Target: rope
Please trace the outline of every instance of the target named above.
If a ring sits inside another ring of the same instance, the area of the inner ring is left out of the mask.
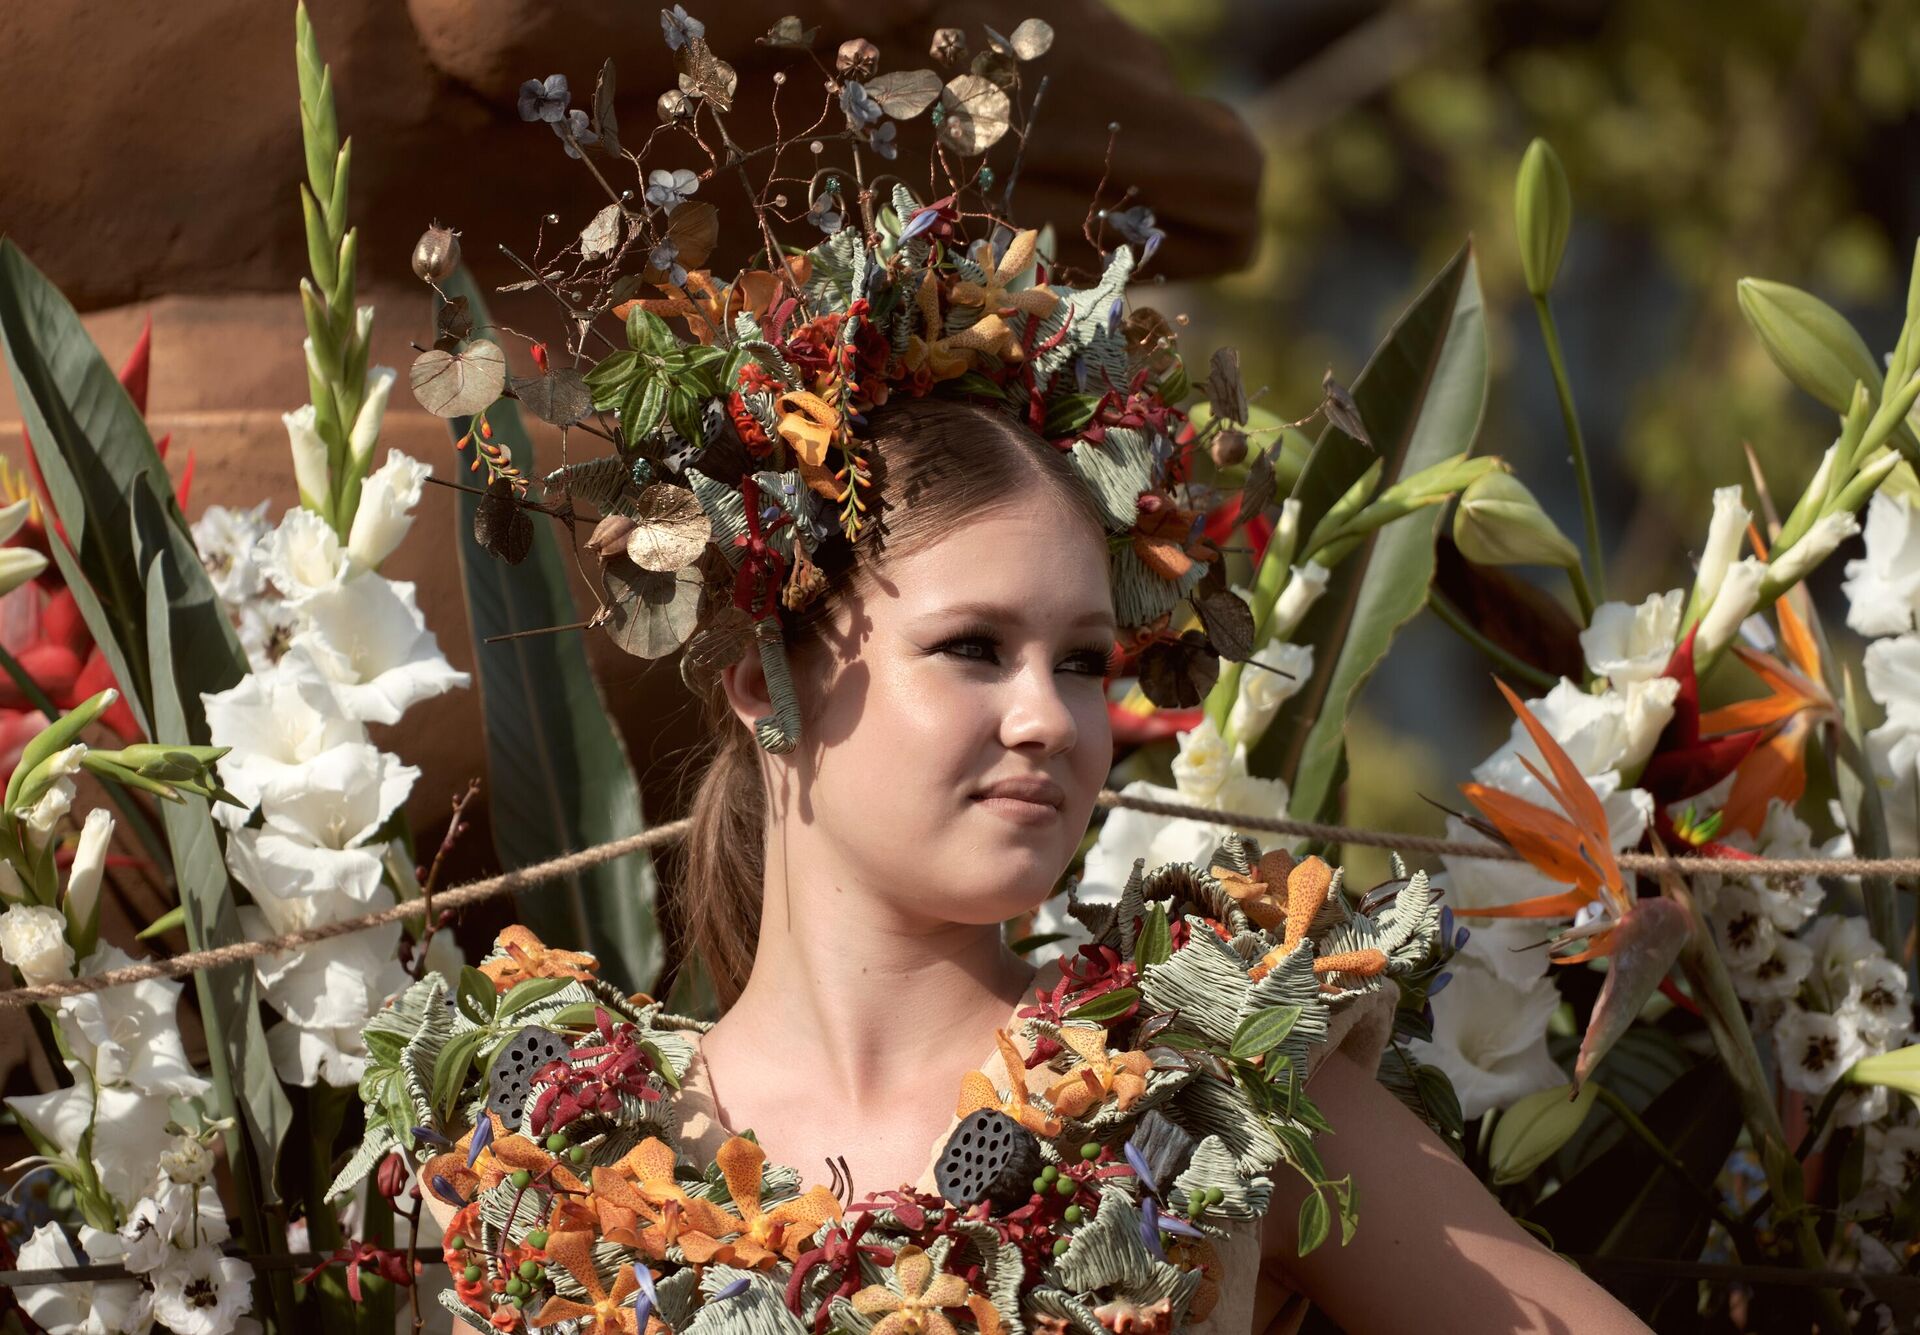
[[[456,909],[560,879],[629,854],[673,842],[685,834],[691,823],[683,819],[630,836],[421,898],[405,900],[384,909],[264,939],[243,941],[130,966],[86,977],[0,990],[0,1008],[19,1007],[160,978],[175,978],[289,950],[426,914],[433,909]],[[1283,834],[1333,843],[1392,848],[1400,851],[1504,861],[1524,860],[1512,848],[1481,841],[1462,841],[1218,810],[1190,803],[1149,798],[1102,789],[1096,803],[1234,828]],[[1920,858],[1741,858],[1619,854],[1617,861],[1623,871],[1668,871],[1685,876],[1920,876]]]

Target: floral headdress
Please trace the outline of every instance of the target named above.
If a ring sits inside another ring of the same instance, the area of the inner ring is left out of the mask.
[[[1150,700],[1192,706],[1252,629],[1245,601],[1229,590],[1188,485],[1195,442],[1182,406],[1194,391],[1165,318],[1127,303],[1128,285],[1162,240],[1147,209],[1089,211],[1087,239],[1103,255],[1099,271],[1077,278],[1059,262],[1052,228],[1021,228],[1001,218],[1019,163],[1001,184],[982,155],[1011,134],[1025,147],[1014,101],[1054,34],[1031,19],[969,60],[962,32],[941,29],[931,55],[965,72],[877,71],[879,52],[864,40],[843,44],[832,66],[814,56],[833,99],[806,132],[749,154],[725,130],[738,76],[706,46],[703,26],[677,5],[661,19],[681,72],[640,152],[623,150],[613,111],[611,65],[602,71],[591,114],[572,107],[564,75],[527,81],[519,98],[522,117],[549,124],[572,157],[610,157],[639,177],[558,253],[526,268],[575,315],[569,367],[536,343],[537,376],[513,379],[511,391],[542,418],[566,428],[594,419],[615,452],[553,471],[544,481],[549,513],[598,516],[591,546],[603,559],[605,601],[597,618],[627,651],[653,659],[688,645],[688,661],[722,663],[757,644],[776,708],[755,727],[759,744],[777,754],[797,745],[800,725],[779,631],[781,618],[821,596],[825,548],[857,542],[875,521],[875,472],[866,430],[872,409],[899,397],[959,396],[1000,406],[1064,453],[1095,499],[1107,527],[1117,616]],[[509,560],[527,549],[526,480],[488,439],[484,410],[507,385],[501,348],[472,332],[467,302],[457,298],[441,310],[441,345],[423,354],[411,372],[415,392],[433,412],[476,417],[474,468],[487,467],[493,493],[478,513],[476,536]],[[749,188],[761,253],[724,282],[711,262],[720,212],[702,193],[763,153],[775,163],[764,189]],[[952,189],[926,203],[898,176],[867,177],[868,155],[897,159],[900,123],[924,116],[933,124],[933,162]],[[1235,355],[1215,355],[1206,390],[1221,425],[1248,417]],[[453,273],[458,244],[436,227],[416,251],[416,270],[435,283]],[[810,57],[811,34],[788,18],[760,41]],[[587,346],[591,319],[609,313],[624,319],[624,345]],[[707,171],[648,165],[686,146],[707,152]],[[822,166],[828,141],[848,147],[851,171]],[[1182,600],[1193,600],[1201,625],[1180,631],[1173,622]],[[806,156],[811,175],[780,176],[781,156]],[[779,241],[797,225],[813,237],[805,248]]]

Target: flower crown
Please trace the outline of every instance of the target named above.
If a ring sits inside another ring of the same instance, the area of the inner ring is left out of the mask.
[[[620,151],[607,67],[591,115],[570,107],[565,76],[527,81],[519,100],[522,117],[549,124],[570,155],[611,154],[645,176],[642,202],[627,190],[524,286],[566,284],[569,308],[622,317],[626,340],[584,371],[553,367],[542,345],[533,348],[541,375],[513,381],[513,393],[563,428],[601,412],[616,452],[549,473],[545,493],[571,518],[584,505],[600,517],[589,545],[604,559],[603,624],[626,651],[652,659],[689,645],[684,663],[721,664],[757,644],[775,707],[754,729],[760,746],[777,754],[797,746],[801,726],[780,636],[780,618],[821,596],[828,544],[855,544],[872,522],[877,496],[867,414],[895,397],[956,396],[1000,406],[1066,455],[1106,521],[1116,614],[1149,698],[1166,705],[1197,704],[1223,653],[1208,631],[1250,622],[1244,601],[1229,590],[1188,488],[1194,444],[1183,405],[1194,393],[1168,321],[1147,307],[1128,309],[1127,285],[1162,240],[1145,208],[1090,213],[1087,238],[1104,255],[1099,272],[1077,283],[1057,259],[1052,229],[1017,228],[1000,217],[984,155],[1014,128],[1010,96],[1053,39],[1047,24],[1030,19],[946,80],[930,69],[877,73],[878,52],[863,40],[843,44],[826,81],[846,132],[805,138],[817,164],[830,137],[848,144],[852,171],[820,167],[807,177],[805,214],[784,218],[785,194],[753,194],[763,255],[722,284],[710,263],[719,213],[699,192],[747,154],[724,132],[738,77],[706,47],[703,26],[676,5],[661,21],[680,68],[679,88],[662,95],[649,148],[684,129],[704,149],[703,116],[718,124],[729,160],[704,171],[644,168],[651,154]],[[487,339],[461,341],[464,301],[442,310],[443,345],[423,355],[412,376],[423,404],[447,415],[481,412],[504,380],[504,356]],[[898,177],[866,178],[865,154],[898,155],[898,123],[927,114],[952,191],[925,203]],[[481,446],[473,466],[487,465],[494,491],[475,524],[480,541],[512,560],[525,482],[501,451]],[[1215,355],[1206,391],[1222,424],[1248,417],[1234,354]],[[415,264],[429,280],[450,274],[449,246],[428,236]],[[760,42],[803,51],[812,36],[785,19]],[[933,44],[935,61],[966,60],[964,35],[944,28]],[[777,231],[796,221],[816,234],[810,247],[778,246]],[[1172,629],[1182,599],[1193,599],[1201,627]]]

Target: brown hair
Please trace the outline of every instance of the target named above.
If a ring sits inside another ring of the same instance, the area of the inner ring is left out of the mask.
[[[930,397],[897,399],[871,412],[861,436],[873,461],[879,523],[869,522],[857,543],[857,559],[822,563],[826,589],[801,613],[783,613],[783,638],[796,667],[820,645],[822,630],[862,576],[871,575],[887,556],[905,555],[959,529],[970,519],[1031,489],[1040,488],[1105,535],[1101,511],[1065,455],[1008,414],[983,403]],[[751,970],[759,930],[763,884],[766,805],[757,743],[730,708],[716,673],[702,692],[709,732],[716,740],[690,807],[691,829],[683,848],[678,889],[670,895],[687,956],[703,959],[723,1012],[737,999]]]

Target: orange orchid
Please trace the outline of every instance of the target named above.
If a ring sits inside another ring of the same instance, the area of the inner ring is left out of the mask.
[[[650,1313],[644,1331],[639,1327],[637,1309],[625,1302],[641,1287],[631,1265],[620,1266],[611,1291],[604,1286],[593,1260],[591,1235],[583,1231],[552,1235],[546,1250],[552,1260],[566,1269],[587,1292],[592,1301],[583,1303],[556,1295],[548,1298],[528,1324],[536,1330],[565,1321],[587,1318],[591,1323],[579,1328],[582,1335],[652,1335],[653,1331],[667,1332],[669,1328],[657,1315]]]
[[[1735,641],[1730,649],[1771,689],[1769,695],[1728,705],[1702,715],[1699,726],[1703,735],[1769,728],[1775,729],[1739,763],[1731,791],[1722,807],[1721,834],[1737,828],[1758,839],[1770,799],[1777,796],[1791,806],[1804,794],[1807,779],[1805,760],[1807,743],[1822,723],[1839,718],[1841,711],[1824,684],[1826,679],[1818,643],[1794,603],[1805,591],[1797,586],[1774,603],[1787,663]]]
[[[924,369],[934,382],[956,378],[966,373],[972,361],[965,353],[950,346],[943,337],[938,297],[938,279],[930,270],[924,276],[916,294],[916,305],[922,320],[924,335],[910,334],[902,362],[909,372],[918,373]]]
[[[586,1185],[565,1163],[526,1137],[518,1134],[502,1134],[497,1136],[483,1151],[473,1166],[479,1177],[481,1191],[489,1190],[518,1170],[527,1170],[536,1182],[546,1181],[565,1191],[586,1191]]]
[[[666,1244],[679,1243],[689,1256],[709,1257],[719,1250],[724,1239],[746,1230],[746,1222],[708,1199],[689,1194],[674,1177],[674,1151],[657,1137],[649,1136],[613,1166],[596,1167],[592,1176],[592,1201],[602,1232],[610,1239],[654,1256],[664,1256]]]
[[[996,1041],[1011,1082],[1010,1092],[1003,1098],[991,1080],[980,1070],[971,1071],[963,1078],[955,1115],[963,1119],[975,1111],[989,1109],[1002,1112],[1040,1136],[1050,1138],[1059,1136],[1065,1127],[1061,1117],[1044,1111],[1032,1103],[1024,1077],[1025,1064],[1005,1030],[1000,1028],[996,1033]]]
[[[1059,297],[1043,284],[1011,292],[1007,286],[1021,276],[1032,263],[1037,247],[1038,229],[1029,229],[1017,233],[1011,240],[998,265],[991,267],[991,251],[986,241],[977,242],[972,259],[988,274],[984,283],[962,281],[955,284],[949,294],[952,305],[981,307],[988,315],[1007,315],[1016,311],[1035,316],[1049,315],[1058,304]]]
[[[495,948],[505,952],[505,957],[486,962],[479,966],[481,972],[491,980],[498,991],[504,993],[519,983],[538,978],[565,978],[581,981],[591,980],[597,967],[597,959],[593,954],[548,948],[530,929],[515,923],[502,930],[496,938]]]
[[[781,393],[776,401],[778,407],[785,410],[777,425],[778,433],[794,451],[803,466],[824,467],[827,450],[842,426],[841,411],[818,395],[807,391],[793,390]]]
[[[710,1257],[701,1257],[683,1238],[682,1246],[690,1260],[702,1263],[711,1260],[750,1269],[769,1268],[783,1258],[791,1263],[812,1246],[811,1237],[822,1223],[842,1217],[842,1204],[826,1187],[816,1186],[795,1198],[763,1211],[761,1204],[763,1149],[747,1137],[732,1136],[720,1148],[715,1156],[744,1227],[737,1237],[720,1245]]]
[[[1286,902],[1274,893],[1273,886],[1285,886],[1295,861],[1287,850],[1276,848],[1265,853],[1249,875],[1224,864],[1214,864],[1207,871],[1236,902],[1249,919],[1262,929],[1274,930],[1287,918]]]
[[[1305,940],[1315,918],[1324,905],[1333,882],[1333,869],[1316,854],[1291,865],[1291,858],[1280,850],[1263,855],[1256,872],[1263,884],[1270,875],[1277,881],[1283,873],[1287,894],[1283,942],[1269,951],[1249,969],[1249,977],[1256,982],[1262,979]],[[1222,880],[1230,894],[1234,893],[1233,882]],[[1219,879],[1222,868],[1214,868],[1211,873]]]
[[[1123,1113],[1145,1093],[1152,1062],[1145,1052],[1133,1051],[1109,1055],[1104,1027],[1073,1024],[1062,1026],[1059,1040],[1080,1059],[1045,1093],[1050,1104],[1063,1116],[1084,1117],[1088,1111],[1112,1096]]]
[[[970,1291],[965,1278],[950,1272],[937,1272],[921,1247],[909,1244],[898,1249],[893,1269],[900,1286],[900,1293],[884,1284],[871,1284],[852,1295],[852,1305],[862,1316],[883,1318],[872,1327],[871,1335],[958,1335],[958,1330],[942,1309],[967,1304]]]
[[[1600,800],[1572,760],[1512,689],[1496,677],[1495,681],[1547,763],[1553,778],[1543,775],[1525,754],[1518,759],[1562,809],[1556,812],[1503,791],[1475,782],[1461,784],[1462,790],[1520,855],[1550,879],[1573,888],[1566,891],[1492,908],[1455,908],[1458,915],[1494,918],[1572,917],[1597,899],[1603,906],[1606,916],[1600,927],[1577,929],[1554,943],[1585,937],[1589,943],[1585,952],[1557,958],[1562,963],[1574,963],[1610,953],[1612,932],[1634,907],[1613,850],[1610,827]]]

